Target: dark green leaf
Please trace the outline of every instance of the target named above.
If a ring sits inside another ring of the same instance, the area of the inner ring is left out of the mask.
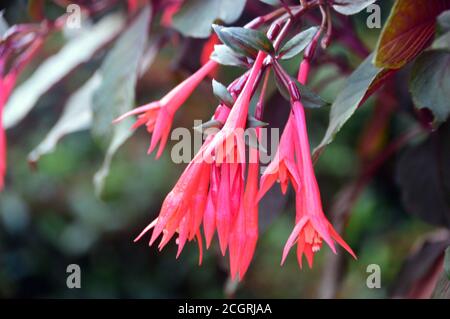
[[[431,224],[448,227],[450,226],[450,123],[446,123],[430,135],[428,139],[417,145],[411,146],[402,153],[398,160],[396,172],[396,179],[401,191],[402,202],[407,212],[412,214]]]
[[[265,34],[263,32],[256,30],[238,27],[224,27],[217,25],[213,25],[214,30],[222,42],[236,52],[243,55],[254,58],[256,57],[258,51],[264,51],[270,53],[274,51],[272,44]]]
[[[220,129],[223,127],[223,123],[217,120],[212,119],[193,128],[193,129],[198,132],[203,134],[204,133],[208,133],[208,129],[214,128],[215,129]]]
[[[219,99],[219,101],[228,106],[231,107],[234,105],[234,100],[233,98],[225,86],[221,83],[213,79],[212,82],[213,92],[215,96]]]
[[[280,50],[279,55],[283,60],[292,58],[304,50],[309,44],[318,30],[318,27],[312,27],[298,34],[289,40]]]
[[[326,146],[332,142],[336,134],[351,117],[363,101],[366,96],[369,89],[381,72],[383,70],[372,65],[373,53],[356,69],[348,79],[345,86],[332,104],[330,112],[330,119],[328,127],[324,137],[319,145],[315,148],[314,153],[315,159],[319,155]]]
[[[185,2],[180,10],[173,18],[173,24],[176,29],[184,35],[186,36],[198,38],[207,38],[211,33],[211,25],[218,19],[228,24],[235,22],[241,15],[245,7],[246,0],[190,0]]]
[[[376,0],[334,0],[333,8],[338,12],[345,15],[352,15],[358,13],[369,6],[369,5],[373,4]]]
[[[249,114],[247,121],[246,127],[256,128],[259,127],[263,127],[268,126],[268,123],[262,121],[255,118],[254,116],[250,115]]]
[[[221,44],[223,45],[215,45],[214,50],[214,51],[211,56],[211,59],[223,65],[243,67],[246,68],[248,65],[244,56],[238,54],[225,45]]]
[[[431,110],[437,123],[441,123],[447,120],[450,114],[450,53],[443,51],[429,51],[421,55],[414,64],[409,85],[413,100],[417,108],[427,108]]]
[[[127,139],[131,135],[130,124],[131,119],[127,120],[115,125],[111,124],[114,119],[133,108],[135,96],[135,86],[140,70],[140,61],[146,46],[148,30],[151,14],[151,9],[147,5],[122,34],[106,57],[99,71],[102,77],[102,84],[95,93],[93,107],[93,120],[92,133],[102,145],[109,144],[102,168],[98,171],[94,178],[94,182],[97,194],[101,193],[105,179],[108,174],[111,161],[114,154],[118,149]]]
[[[301,84],[295,79],[291,77],[291,79],[297,86],[300,92],[301,97],[303,106],[307,108],[319,108],[330,104],[324,100],[310,89],[308,87]],[[289,101],[290,97],[289,93],[287,89],[279,78],[276,73],[275,80],[278,89],[280,93],[285,99]]]

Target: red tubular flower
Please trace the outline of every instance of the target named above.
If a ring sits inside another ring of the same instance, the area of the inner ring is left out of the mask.
[[[256,59],[249,75],[246,83],[241,93],[238,97],[221,131],[215,136],[210,145],[206,148],[204,156],[205,159],[210,160],[213,153],[218,150],[226,150],[215,155],[215,162],[223,162],[226,156],[229,156],[238,160],[245,160],[245,150],[243,136],[243,132],[247,121],[248,111],[253,90],[255,84],[262,68],[263,61],[267,55],[265,52],[260,51]]]
[[[202,159],[208,162],[212,162],[216,165],[220,165],[220,182],[218,188],[218,192],[215,213],[213,217],[212,205],[207,213],[208,229],[207,242],[210,242],[212,226],[210,221],[215,220],[221,251],[224,256],[226,252],[227,247],[230,243],[230,263],[232,270],[231,271],[233,278],[237,272],[239,265],[242,242],[245,238],[245,234],[240,227],[245,223],[244,209],[242,202],[244,197],[245,173],[245,144],[243,135],[248,115],[248,111],[252,93],[267,53],[260,52],[252,68],[245,85],[241,93],[238,97],[222,129],[216,134],[211,142],[205,149]]]
[[[159,216],[151,223],[147,226],[135,240],[135,242],[141,239],[148,231],[153,230],[149,245],[152,245],[157,238],[162,234],[162,238],[159,247],[160,251],[170,240],[178,232],[177,244],[178,244],[177,258],[179,256],[186,242],[196,239],[198,243],[200,253],[199,264],[201,264],[202,258],[202,241],[200,231],[200,227],[204,217],[204,212],[208,210],[208,199],[214,186],[210,187],[210,178],[213,185],[215,180],[210,177],[214,175],[214,166],[201,160],[203,150],[213,139],[214,135],[210,135],[207,139],[198,153],[186,168],[174,187],[164,200]],[[220,105],[214,115],[214,119],[223,123],[225,121],[229,111],[227,107]]]
[[[114,124],[129,116],[139,114],[137,120],[133,126],[135,128],[145,125],[149,133],[153,133],[152,136],[150,146],[148,150],[148,154],[152,153],[159,142],[159,147],[156,158],[160,157],[167,142],[175,113],[179,108],[188,98],[205,77],[216,67],[217,63],[211,60],[188,78],[173,89],[159,101],[152,102],[146,105],[137,108],[125,114],[114,120]]]
[[[164,201],[158,218],[148,225],[135,240],[135,242],[142,238],[149,230],[154,229],[149,244],[152,245],[157,238],[162,234],[162,238],[158,247],[161,251],[164,247],[177,232],[179,235],[177,240],[178,248],[177,257],[179,256],[187,240],[197,239],[200,251],[199,263],[201,263],[202,257],[202,244],[200,232],[200,224],[202,219],[203,211],[201,206],[206,202],[207,191],[209,183],[210,165],[206,163],[191,162],[185,170],[172,190],[167,196]]]
[[[314,172],[313,166],[310,154],[310,147],[308,139],[304,109],[300,101],[295,101],[292,106],[295,122],[298,145],[299,165],[301,181],[301,188],[296,194],[296,225],[286,244],[283,253],[282,264],[293,244],[297,243],[297,256],[300,267],[302,267],[302,256],[304,253],[311,268],[312,266],[314,253],[320,250],[323,240],[328,244],[334,253],[336,252],[334,241],[338,243],[345,249],[355,258],[355,254],[334,229],[325,216],[323,212],[319,188]]]
[[[274,158],[264,172],[261,178],[261,184],[258,196],[258,200],[262,198],[275,182],[279,180],[283,195],[287,190],[288,183],[290,180],[295,190],[298,190],[299,182],[300,178],[298,169],[295,162],[295,153],[293,147],[295,143],[296,136],[294,131],[293,120],[292,116],[290,116],[284,130],[280,140],[280,144]]]
[[[201,252],[200,229],[202,222],[208,248],[217,229],[220,247],[223,255],[229,247],[231,273],[234,278],[238,272],[241,278],[246,271],[253,255],[257,237],[257,208],[254,199],[257,189],[258,167],[253,165],[248,175],[249,179],[245,186],[245,145],[243,135],[236,132],[245,128],[251,96],[258,79],[266,53],[260,52],[249,74],[242,77],[246,80],[244,87],[238,96],[231,111],[223,105],[219,106],[214,116],[214,120],[225,122],[222,129],[214,135],[209,135],[202,147],[185,170],[172,190],[167,196],[164,201],[158,218],[145,228],[135,241],[139,240],[144,234],[153,229],[149,244],[152,245],[157,238],[162,235],[161,241],[158,247],[162,249],[177,232],[178,257],[186,242],[197,238]],[[238,86],[241,82],[235,80],[234,84]]]

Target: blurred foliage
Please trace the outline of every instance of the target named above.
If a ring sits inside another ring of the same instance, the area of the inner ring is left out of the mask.
[[[84,64],[39,100],[38,104],[20,124],[8,131],[9,144],[7,188],[0,195],[0,297],[113,298],[212,298],[233,297],[268,298],[312,298],[320,296],[320,285],[327,260],[326,246],[317,256],[313,269],[299,270],[296,258],[290,256],[283,267],[279,266],[283,246],[292,228],[294,217],[293,200],[273,202],[262,210],[262,231],[254,259],[245,280],[235,288],[227,279],[227,261],[220,254],[217,243],[207,252],[202,267],[197,266],[197,245],[187,245],[179,260],[175,260],[176,248],[174,242],[161,253],[142,242],[133,245],[133,238],[157,215],[164,196],[170,190],[183,168],[170,160],[170,146],[158,162],[146,155],[149,137],[143,130],[138,130],[116,154],[101,198],[95,195],[92,177],[103,162],[103,146],[96,144],[88,132],[79,132],[64,138],[53,152],[42,157],[34,168],[25,161],[28,155],[45,137],[49,129],[58,119],[69,93],[88,79],[102,60],[102,55],[93,63]],[[400,181],[395,178],[401,158],[397,152],[383,163],[361,193],[349,215],[344,236],[359,258],[355,261],[344,254],[344,270],[337,296],[341,298],[382,298],[389,297],[415,241],[435,229],[408,211],[401,199]],[[316,170],[326,212],[330,211],[340,192],[357,178],[365,163],[358,152],[366,129],[376,112],[380,99],[370,98],[346,125],[317,163]],[[184,41],[178,38],[161,51],[153,64],[138,81],[136,98],[139,105],[159,97],[197,66],[199,54],[195,40]],[[209,119],[216,103],[210,84],[205,82],[183,107],[183,116],[177,115],[174,125],[191,128],[194,119]],[[333,101],[344,85],[345,74],[334,65],[318,61],[311,84],[326,101]],[[382,131],[382,141],[392,140],[414,121],[411,98],[407,94],[396,91],[399,112],[389,118],[387,128]],[[329,108],[308,111],[311,145],[318,145],[327,128]],[[379,30],[367,30],[365,24],[365,11],[350,19],[370,50],[375,47]],[[80,265],[82,273],[82,289],[66,288],[66,266],[74,263]],[[369,289],[366,285],[368,264],[379,264],[382,270],[382,289]],[[334,43],[328,53],[342,59],[354,69],[362,61],[344,47]],[[286,120],[288,106],[276,95],[266,102],[275,114],[268,114],[281,123]],[[6,16],[10,24],[25,20],[24,1],[14,1],[9,4]],[[228,84],[240,70],[223,66],[217,79]],[[50,56],[61,45],[62,37],[51,37],[43,55]],[[283,66],[294,74],[300,59],[283,62]],[[419,141],[411,147],[425,147],[429,142]],[[387,19],[386,5],[383,9],[383,20]],[[404,80],[406,75],[400,72],[397,79]],[[323,83],[329,77],[335,77],[330,83]],[[51,5],[47,10],[59,10]]]

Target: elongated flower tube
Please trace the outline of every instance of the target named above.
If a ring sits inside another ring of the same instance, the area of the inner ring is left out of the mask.
[[[156,155],[156,159],[161,156],[167,142],[175,113],[180,107],[189,97],[195,89],[201,82],[218,64],[211,60],[198,70],[188,78],[178,85],[160,100],[144,105],[122,115],[113,122],[116,123],[132,115],[138,115],[137,119],[132,128],[135,129],[145,124],[148,132],[152,134],[150,146],[148,150],[148,154],[152,153],[159,142],[159,148]]]
[[[282,259],[283,264],[289,251],[294,244],[297,243],[297,256],[300,267],[302,267],[302,257],[304,253],[310,267],[312,267],[314,254],[320,250],[323,240],[328,244],[333,252],[336,253],[334,240],[350,253],[355,258],[355,254],[334,229],[325,216],[323,212],[319,188],[315,175],[310,153],[310,147],[307,132],[304,108],[300,101],[294,101],[292,106],[295,122],[298,145],[297,147],[299,156],[298,158],[301,182],[301,188],[296,194],[296,225],[285,246]]]
[[[218,235],[219,242],[222,254],[224,255],[231,240],[230,253],[230,263],[232,270],[232,276],[234,277],[239,267],[240,254],[239,247],[244,237],[241,236],[245,233],[235,230],[236,223],[244,223],[245,220],[243,203],[245,183],[245,151],[244,130],[248,115],[249,106],[254,87],[257,81],[266,53],[260,52],[256,59],[243,89],[236,100],[232,109],[222,129],[216,134],[211,142],[205,149],[203,156],[203,160],[220,166],[220,182],[218,188],[218,193],[214,210],[212,205],[214,200],[212,197],[209,209],[206,214],[208,223],[207,234],[207,243],[210,242],[213,233],[214,227],[211,221],[214,220]]]
[[[254,196],[256,195],[257,185],[253,184],[257,179],[257,168],[252,167],[251,182],[245,183],[245,176],[246,164],[241,157],[245,157],[245,148],[244,137],[234,131],[245,128],[251,96],[256,85],[266,53],[260,53],[249,74],[245,74],[240,78],[246,80],[231,110],[223,105],[219,106],[213,118],[224,123],[222,129],[217,133],[209,135],[199,151],[187,167],[172,190],[167,196],[164,201],[158,218],[148,225],[136,239],[137,242],[148,231],[153,230],[149,244],[152,245],[161,235],[161,241],[158,247],[162,249],[177,233],[178,256],[181,252],[186,242],[196,238],[201,252],[201,240],[200,229],[202,222],[206,239],[206,246],[210,245],[213,235],[217,231],[220,247],[223,255],[229,247],[231,273],[234,278],[238,272],[242,276],[246,271],[252,257],[257,238],[257,208],[255,208]],[[227,140],[232,141],[231,148],[219,149]],[[241,86],[241,80],[236,80],[233,85],[237,87]],[[247,213],[247,208],[251,213]]]
[[[295,162],[295,156],[294,145],[296,144],[294,141],[297,137],[294,132],[293,119],[291,115],[287,122],[280,140],[280,144],[274,158],[266,169],[261,177],[261,183],[258,195],[258,199],[261,199],[277,180],[279,182],[284,195],[286,193],[289,181],[290,181],[296,191],[297,189],[298,191],[300,180],[299,172]]]
[[[206,148],[204,156],[205,160],[210,160],[210,158],[215,151],[220,151],[220,154],[215,155],[215,161],[222,161],[225,157],[230,156],[239,160],[245,160],[245,152],[243,134],[247,120],[249,107],[254,87],[256,83],[262,67],[264,59],[268,55],[260,50],[249,75],[246,83],[241,93],[236,100],[232,109],[221,131],[215,136],[210,145]],[[238,151],[231,156],[229,152]]]

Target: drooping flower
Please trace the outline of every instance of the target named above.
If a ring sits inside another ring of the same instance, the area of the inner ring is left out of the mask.
[[[135,128],[145,125],[149,133],[153,133],[148,153],[151,154],[159,142],[159,148],[156,156],[158,159],[161,155],[167,142],[175,113],[188,98],[205,77],[216,67],[217,63],[211,60],[203,66],[197,71],[173,89],[160,100],[144,105],[122,115],[113,122],[116,123],[132,115],[138,115],[137,120],[132,127]]]
[[[225,254],[229,241],[229,237],[236,220],[236,216],[240,216],[241,204],[244,195],[245,175],[245,151],[244,130],[247,120],[250,101],[253,89],[261,69],[266,54],[261,51],[256,59],[243,89],[236,100],[232,109],[223,127],[214,137],[203,153],[203,160],[213,163],[220,166],[220,182],[218,186],[218,193],[216,203],[215,218],[217,231],[222,254]],[[212,225],[209,225],[207,241],[210,241]],[[212,219],[212,212],[208,211],[208,218]],[[234,251],[230,251],[230,255],[234,255]]]
[[[291,115],[287,122],[280,140],[280,143],[274,158],[264,172],[261,178],[261,183],[258,198],[261,199],[277,180],[279,182],[284,195],[286,193],[289,181],[290,181],[296,191],[297,189],[298,191],[300,180],[299,172],[295,162],[295,152],[293,147],[295,144],[294,140],[297,138],[293,129],[293,118]]]
[[[206,199],[209,183],[211,166],[207,163],[195,162],[191,162],[180,177],[173,189],[166,197],[164,201],[158,218],[148,225],[135,240],[136,242],[149,231],[153,228],[153,232],[149,244],[151,246],[162,233],[162,238],[158,247],[161,251],[164,247],[177,232],[179,234],[177,240],[178,248],[177,257],[179,256],[187,240],[197,239],[200,251],[199,264],[202,260],[202,244],[200,232],[200,225],[203,215],[202,205],[206,204]]]
[[[296,225],[286,244],[283,253],[282,264],[286,258],[289,251],[296,242],[297,244],[297,256],[300,267],[302,267],[302,257],[305,253],[309,266],[312,267],[314,253],[319,251],[324,240],[335,254],[336,251],[334,240],[350,253],[355,259],[356,257],[352,250],[339,235],[324,215],[321,201],[320,192],[315,175],[310,153],[310,147],[307,132],[304,108],[300,101],[294,101],[292,108],[295,120],[294,122],[298,145],[295,145],[298,151],[298,166],[300,171],[301,187],[296,193]]]
[[[182,250],[186,242],[197,238],[201,250],[201,240],[200,229],[202,222],[208,248],[216,230],[223,255],[229,248],[231,273],[234,278],[238,272],[241,278],[248,268],[256,243],[257,235],[257,208],[254,199],[257,189],[257,174],[258,167],[252,167],[247,184],[245,182],[245,144],[243,135],[235,132],[245,128],[251,96],[255,87],[266,54],[260,52],[248,76],[244,75],[246,82],[230,111],[219,111],[229,109],[222,105],[218,109],[213,118],[214,120],[225,121],[221,130],[215,134],[209,135],[199,151],[187,167],[172,190],[167,196],[164,201],[158,218],[145,228],[136,240],[140,239],[144,234],[153,229],[150,241],[150,245],[154,243],[157,238],[162,235],[161,241],[158,247],[162,249],[177,232],[178,256]],[[241,82],[235,81],[236,86]]]
[[[178,232],[177,242],[178,246],[177,258],[179,256],[186,242],[196,239],[198,244],[200,253],[199,264],[201,264],[203,251],[200,227],[204,219],[204,214],[208,209],[208,201],[214,182],[214,166],[201,160],[202,153],[214,137],[214,134],[210,134],[207,138],[202,147],[186,168],[180,177],[172,190],[166,197],[163,203],[159,216],[145,228],[135,240],[135,242],[139,240],[148,232],[154,229],[148,245],[152,245],[162,233],[162,238],[159,247],[160,251],[170,240]],[[224,123],[229,113],[229,108],[223,105],[219,105],[214,115],[213,120]]]

